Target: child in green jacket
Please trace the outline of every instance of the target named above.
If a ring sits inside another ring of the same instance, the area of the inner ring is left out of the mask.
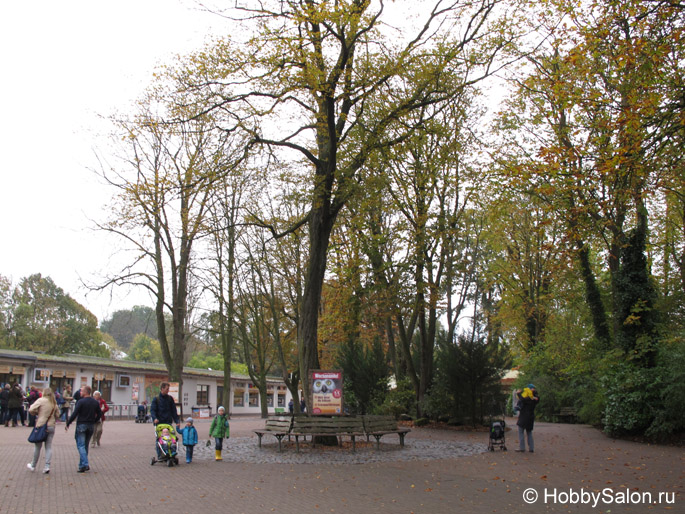
[[[230,432],[229,423],[225,414],[225,410],[223,406],[218,407],[218,413],[211,423],[209,435],[215,438],[215,461],[222,461],[221,451],[222,453],[223,439],[226,438],[230,438]]]

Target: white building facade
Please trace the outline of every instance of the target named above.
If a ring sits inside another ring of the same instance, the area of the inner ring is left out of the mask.
[[[18,383],[25,389],[33,385],[41,389],[49,386],[60,393],[68,383],[74,391],[86,384],[101,392],[104,399],[113,406],[110,416],[114,417],[135,415],[138,405],[149,405],[153,397],[157,395],[161,382],[169,382],[167,369],[161,364],[109,359],[78,355],[56,356],[30,352],[0,349],[0,385]],[[183,384],[180,392],[177,384],[173,384],[170,392],[176,401],[182,416],[207,417],[215,415],[225,387],[223,371],[183,368]],[[232,375],[230,382],[232,405],[224,405],[229,414],[261,414],[261,399],[258,390],[248,376]],[[267,381],[267,406],[269,414],[284,412],[292,396],[282,380],[271,376]]]

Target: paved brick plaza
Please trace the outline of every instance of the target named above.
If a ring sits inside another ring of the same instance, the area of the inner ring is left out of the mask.
[[[243,513],[354,513],[555,512],[645,512],[648,506],[638,501],[648,492],[656,502],[659,492],[667,493],[661,504],[650,505],[652,512],[685,512],[683,493],[685,473],[685,449],[612,440],[590,427],[577,425],[536,424],[536,454],[514,452],[516,431],[507,432],[508,452],[485,452],[487,434],[415,428],[406,438],[407,449],[398,449],[397,437],[388,436],[380,456],[366,444],[353,456],[350,449],[328,451],[306,448],[301,456],[295,456],[294,442],[279,457],[274,438],[265,437],[262,451],[250,430],[263,424],[261,418],[232,418],[231,439],[227,442],[224,462],[213,462],[213,449],[197,450],[198,456],[191,465],[185,465],[182,453],[180,466],[171,469],[159,464],[150,466],[154,440],[152,425],[123,421],[107,421],[101,447],[90,451],[91,471],[82,475],[76,472],[78,458],[71,427],[67,434],[59,423],[53,446],[52,472],[42,475],[43,455],[34,474],[26,469],[34,448],[27,440],[29,428],[0,428],[0,512],[5,513]],[[595,507],[577,502],[554,503],[555,497],[564,502],[571,493],[599,493],[605,489],[610,492]],[[209,420],[196,422],[202,443],[208,439]],[[523,493],[532,487],[540,496],[533,506],[525,503]],[[633,493],[632,504],[617,504]]]

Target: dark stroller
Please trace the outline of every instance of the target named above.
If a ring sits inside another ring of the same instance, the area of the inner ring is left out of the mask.
[[[504,419],[500,419],[491,421],[490,425],[488,451],[494,451],[495,447],[499,447],[502,451],[507,451],[505,443],[505,431],[506,425]]]
[[[157,462],[166,462],[167,466],[171,467],[179,464],[179,460],[177,456],[178,438],[175,430],[172,425],[159,423],[155,428],[157,456],[151,458],[151,465],[153,465]],[[165,429],[169,431],[168,435],[162,434]]]
[[[137,410],[137,414],[135,420],[136,423],[146,423],[152,421],[150,416],[147,411],[147,406],[145,405],[138,405]]]

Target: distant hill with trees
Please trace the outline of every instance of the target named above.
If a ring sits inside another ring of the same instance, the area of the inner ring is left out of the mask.
[[[102,321],[100,325],[100,330],[105,333],[111,335],[121,349],[125,351],[129,349],[135,337],[139,334],[143,334],[153,339],[157,339],[157,327],[155,319],[155,313],[153,309],[149,307],[139,305],[128,309],[119,310],[113,313],[111,317]]]

